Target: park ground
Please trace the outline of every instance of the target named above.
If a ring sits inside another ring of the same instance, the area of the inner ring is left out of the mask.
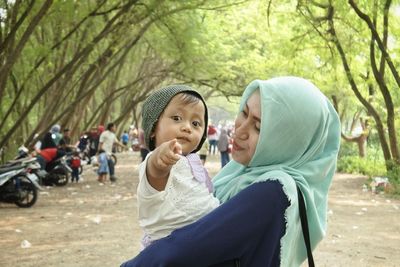
[[[10,204],[0,204],[0,266],[17,266],[21,267],[36,266],[48,267],[52,266],[67,267],[116,266],[137,254],[140,249],[139,244],[141,233],[137,223],[136,198],[135,190],[138,182],[137,167],[140,160],[137,152],[118,153],[118,163],[116,167],[116,173],[119,178],[116,183],[99,184],[96,180],[96,176],[91,166],[86,166],[83,176],[83,181],[62,187],[48,187],[40,193],[38,201],[32,208],[22,209]],[[384,195],[363,192],[362,186],[367,180],[364,176],[337,174],[334,178],[329,198],[328,234],[314,252],[316,266],[400,266],[400,201]],[[212,175],[219,170],[218,156],[211,155],[206,165]]]

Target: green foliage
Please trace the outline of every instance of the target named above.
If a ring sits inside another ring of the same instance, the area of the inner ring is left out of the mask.
[[[345,157],[348,156],[358,156],[358,152],[356,146],[356,144],[351,142],[347,142],[342,140],[339,152],[339,158]]]
[[[360,174],[367,175],[368,177],[379,176],[386,176],[386,168],[382,154],[380,149],[379,144],[368,142],[367,153],[367,158],[359,158],[357,144],[353,142],[349,142],[342,140],[342,142],[339,153],[337,170],[340,172]]]
[[[145,96],[142,92],[156,88],[165,83],[188,83],[206,92],[211,106],[221,107],[234,116],[237,104],[226,104],[225,96],[240,96],[246,85],[254,79],[266,79],[280,75],[297,75],[312,80],[330,99],[333,94],[337,97],[344,124],[352,119],[354,113],[364,108],[351,89],[336,48],[331,41],[326,20],[327,10],[313,2],[301,1],[218,0],[208,1],[189,0],[159,1],[155,0],[135,1],[110,0],[106,1],[54,1],[46,14],[32,33],[12,68],[5,87],[5,97],[1,97],[0,118],[10,109],[11,113],[1,130],[0,137],[9,130],[47,83],[80,53],[87,51],[45,91],[30,111],[20,130],[13,134],[25,140],[31,133],[43,131],[50,124],[52,119],[62,114],[75,99],[83,99],[74,112],[64,118],[64,123],[79,130],[91,124],[137,112],[124,110],[134,101],[140,102]],[[368,85],[372,85],[376,93],[370,101],[384,119],[387,114],[383,100],[371,71],[370,50],[371,32],[346,1],[327,1],[334,6],[334,18],[337,35],[341,42],[356,83],[363,97],[368,98]],[[344,143],[340,153],[339,167],[346,171],[377,175],[382,173],[383,159],[374,124],[371,120],[371,134],[368,141],[368,160],[358,160],[356,143]],[[390,10],[388,51],[398,69],[400,47],[396,37],[400,27],[399,16],[395,13],[396,3]],[[400,92],[387,67],[385,79],[392,96],[396,115],[400,113]],[[20,40],[35,15],[43,5],[43,1],[36,1],[27,18],[17,30],[15,44]],[[374,14],[374,1],[358,1],[359,6],[368,16]],[[382,1],[377,1],[377,31],[382,34]],[[6,20],[0,30],[0,42],[9,34],[12,20]],[[16,12],[20,17],[30,1],[21,1],[20,7]],[[85,98],[79,96],[91,88],[96,89]],[[0,56],[2,63],[9,56],[5,50]],[[97,110],[103,101],[112,98],[111,102]],[[119,91],[115,99],[114,91],[125,86],[125,91]],[[400,126],[400,118],[396,117],[396,127]],[[10,107],[17,96],[17,105]],[[95,38],[103,33],[105,38]],[[138,43],[130,45],[137,37]],[[115,65],[119,66],[113,70],[108,71]],[[16,140],[7,140],[11,145]],[[108,56],[101,56],[107,51]],[[377,52],[376,59],[381,57]],[[113,18],[122,12],[121,16]],[[125,58],[120,57],[125,52]]]
[[[388,170],[389,168],[387,175],[389,179],[390,185],[390,193],[400,196],[400,164],[399,164],[392,161],[388,163]]]
[[[345,156],[338,159],[337,171],[341,172],[359,174],[365,175],[369,177],[378,176],[386,176],[386,168],[384,162],[379,161],[375,161],[367,158],[361,158],[357,156]]]
[[[346,173],[361,174],[365,175],[369,177],[371,182],[373,177],[388,177],[390,185],[385,191],[390,194],[395,195],[400,195],[400,165],[393,162],[389,162],[385,164],[380,148],[369,145],[367,158],[361,158],[358,156],[353,143],[346,142],[342,144],[338,160],[337,171]]]

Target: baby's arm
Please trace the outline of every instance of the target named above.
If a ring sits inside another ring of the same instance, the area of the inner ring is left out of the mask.
[[[149,183],[155,190],[161,191],[165,189],[171,168],[180,158],[179,154],[183,153],[181,145],[177,141],[177,139],[173,139],[173,140],[165,142],[156,148],[150,156],[147,162],[146,171],[146,175]]]

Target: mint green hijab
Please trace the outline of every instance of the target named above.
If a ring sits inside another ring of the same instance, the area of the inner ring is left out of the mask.
[[[260,89],[261,113],[261,126],[259,138],[255,152],[247,167],[232,160],[218,174],[213,180],[216,194],[221,202],[225,202],[242,190],[252,184],[269,180],[277,180],[282,184],[284,192],[290,202],[290,206],[286,210],[285,214],[286,224],[286,231],[281,240],[281,266],[299,266],[307,257],[299,216],[299,209],[296,185],[298,185],[304,195],[310,232],[311,246],[313,250],[325,234],[327,221],[327,207],[328,191],[335,171],[340,139],[340,124],[338,116],[332,105],[322,93],[310,82],[304,79],[296,77],[281,77],[268,80],[256,80],[250,83],[243,94],[240,105],[240,111],[242,111],[248,99],[255,90]]]

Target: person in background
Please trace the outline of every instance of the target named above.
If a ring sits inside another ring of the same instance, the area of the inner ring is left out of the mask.
[[[47,164],[55,160],[64,156],[65,155],[65,151],[56,147],[49,147],[51,148],[40,149],[35,149],[36,153],[36,158],[41,167],[42,170],[46,170]]]
[[[99,150],[98,161],[97,159],[99,167],[97,172],[98,174],[98,180],[100,183],[104,183],[107,179],[107,175],[109,174],[109,170],[107,153],[103,150],[101,149]]]
[[[115,144],[123,148],[126,148],[122,143],[118,141],[115,134],[116,128],[115,124],[111,122],[107,126],[107,130],[102,133],[99,138],[99,151],[104,150],[107,154],[108,161],[108,165],[110,177],[110,181],[115,182],[117,179],[115,175],[114,163],[111,158],[113,146]]]
[[[51,128],[51,133],[53,134],[53,138],[56,145],[58,146],[60,142],[60,141],[62,138],[62,134],[60,132],[61,128],[60,125],[57,124],[55,125]]]
[[[209,154],[215,154],[217,149],[218,139],[218,130],[215,126],[211,124],[208,128],[208,139],[210,147],[209,148]]]
[[[60,146],[64,147],[66,152],[68,153],[73,151],[75,148],[75,147],[72,143],[72,141],[70,135],[70,129],[66,128],[63,129],[63,134],[61,139],[59,143]]]
[[[144,132],[142,128],[139,128],[138,133],[138,139],[140,151],[140,155],[141,155],[142,162],[144,161],[146,157],[149,152],[149,149],[148,149],[145,141]]]
[[[91,133],[87,132],[85,132],[80,136],[77,147],[80,150],[78,151],[84,152],[86,150],[89,143],[89,134]]]
[[[99,147],[99,140],[100,136],[104,131],[105,129],[103,125],[98,125],[98,127],[92,127],[90,132],[89,135],[89,154],[90,158],[94,156],[97,152]]]
[[[304,79],[296,77],[279,77],[268,80],[255,80],[249,84],[242,95],[233,138],[232,159],[214,178],[215,194],[222,204],[205,216],[191,224],[174,231],[146,248],[135,258],[121,265],[123,267],[139,267],[172,266],[176,267],[199,266],[245,266],[258,267],[281,266],[285,267],[300,266],[307,258],[307,246],[310,253],[309,262],[313,262],[311,258],[311,252],[323,238],[326,232],[328,192],[335,171],[341,136],[341,129],[338,115],[333,106],[314,84]],[[305,225],[303,231],[300,216],[308,222],[309,242],[303,236],[307,231]]]
[[[129,140],[133,140],[132,141],[138,138],[138,131],[136,127],[132,125],[131,125],[129,129],[129,133],[128,131],[129,136]]]
[[[123,145],[124,145],[126,148],[129,142],[129,135],[127,131],[123,131],[125,132],[121,135],[121,140]]]
[[[130,137],[131,143],[131,147],[132,151],[140,151],[140,146],[138,138],[138,130],[135,128],[131,128],[129,135]]]
[[[73,151],[73,156],[72,156],[70,165],[72,170],[71,182],[75,182],[73,181],[75,180],[77,184],[78,182],[80,177],[79,176],[79,168],[81,165],[81,160],[79,156],[79,152],[75,151],[74,153]]]
[[[217,145],[218,149],[220,153],[221,161],[221,165],[222,169],[230,160],[229,155],[229,137],[227,133],[226,129],[221,129],[221,131]]]
[[[60,125],[56,124],[51,127],[50,131],[46,133],[40,141],[36,143],[35,148],[36,149],[40,150],[48,148],[54,148],[58,146],[61,139],[60,129],[61,129]]]

